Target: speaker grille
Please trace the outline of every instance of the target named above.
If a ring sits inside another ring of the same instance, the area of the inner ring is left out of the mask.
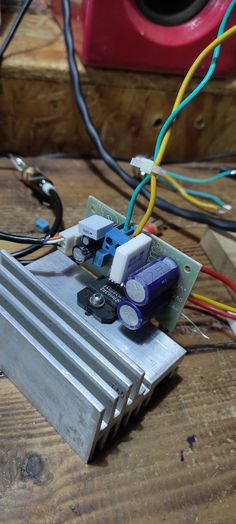
[[[189,20],[202,10],[209,0],[179,0],[177,3],[176,0],[165,0],[161,1],[153,0],[135,0],[138,7],[144,15],[147,18],[153,22],[161,25],[172,26],[178,25],[183,23]]]

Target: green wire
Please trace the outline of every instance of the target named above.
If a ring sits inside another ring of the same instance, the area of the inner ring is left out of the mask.
[[[221,207],[224,207],[225,203],[218,197],[210,193],[187,189],[184,186],[184,189],[186,193],[194,196],[198,196],[205,199],[212,200],[217,205]],[[165,178],[160,175],[160,177],[164,183],[164,184],[169,186],[172,189],[176,189],[174,185],[172,185],[169,181],[165,180]],[[171,174],[168,171],[168,175],[172,178],[176,178],[173,176],[174,174],[175,173]]]
[[[224,207],[225,203],[224,201],[223,201],[218,197],[217,196],[210,193],[198,191],[193,190],[184,188],[186,189],[184,190],[189,194],[195,196],[199,196],[203,198],[211,200],[221,207]]]
[[[166,171],[166,174],[175,179],[192,183],[203,184],[207,183],[211,183],[223,177],[231,175],[231,170],[226,170],[213,176],[208,178],[202,179],[204,178],[199,179],[193,178],[178,174],[168,171]]]
[[[158,136],[155,149],[154,155],[154,159],[156,159],[161,145],[165,135],[175,119],[178,115],[197,95],[205,86],[212,76],[215,70],[220,53],[221,48],[221,44],[215,48],[213,53],[212,60],[209,68],[205,76],[195,89],[187,96],[169,116],[162,127]],[[236,0],[232,0],[227,10],[226,11],[219,28],[217,35],[217,37],[221,36],[225,31],[226,25],[231,14],[233,10],[236,6]]]
[[[173,121],[182,110],[187,105],[192,101],[205,86],[212,76],[215,70],[220,53],[221,45],[220,45],[215,48],[213,53],[212,60],[209,69],[204,77],[198,85],[179,105],[174,112],[171,113],[162,127],[157,140],[154,155],[154,160],[155,160],[159,151],[161,144],[166,133],[171,125]],[[147,175],[137,187],[133,193],[128,207],[127,214],[124,226],[124,232],[128,231],[132,217],[133,212],[136,200],[140,192],[146,184],[150,183],[150,175]],[[227,10],[226,11],[219,28],[217,36],[219,36],[224,33],[226,25],[231,14],[236,5],[236,0],[232,0]]]

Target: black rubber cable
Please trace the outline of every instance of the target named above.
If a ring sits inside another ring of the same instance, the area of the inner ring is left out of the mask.
[[[20,235],[9,233],[4,232],[0,231],[0,240],[8,241],[17,243],[22,244],[28,243],[34,245],[40,245],[40,246],[44,244],[48,236],[39,238]]]
[[[213,155],[200,158],[197,162],[202,162],[218,160],[226,158],[235,157],[236,155],[236,150],[232,150],[234,151],[229,151],[223,152]]]
[[[62,9],[64,24],[64,35],[70,74],[76,104],[84,122],[87,131],[91,139],[96,146],[99,153],[107,165],[123,180],[131,187],[134,188],[137,186],[137,181],[132,177],[128,175],[114,159],[105,148],[99,135],[92,122],[82,91],[81,82],[75,56],[73,36],[72,33],[71,23],[70,0],[61,0]],[[163,199],[156,197],[156,206],[165,211],[187,219],[193,221],[206,224],[213,227],[229,231],[236,231],[236,221],[228,220],[222,220],[206,214],[181,208],[178,206],[171,204]],[[143,189],[142,193],[149,201],[149,192]]]
[[[92,122],[87,105],[83,96],[82,91],[81,83],[76,61],[74,49],[74,45],[71,26],[70,4],[70,0],[62,0],[62,8],[64,23],[64,34],[68,60],[71,80],[72,85],[75,98],[76,104],[84,122],[87,131],[92,141],[95,145],[99,153],[107,165],[126,182],[128,183],[128,175],[114,159],[105,148],[99,135]]]
[[[0,61],[3,57],[3,53],[4,54],[11,41],[21,22],[32,1],[33,0],[26,0],[19,11],[9,31],[5,39],[0,48]]]
[[[34,157],[34,158],[39,159],[75,159],[94,160],[101,159],[101,155],[93,153],[89,153],[81,151],[70,151],[68,152],[55,152],[43,153]],[[222,152],[218,154],[206,157],[199,159],[183,160],[164,160],[161,165],[182,164],[180,165],[200,164],[204,164],[205,162],[223,159],[236,156],[236,151],[230,151],[226,152]],[[0,150],[0,156],[9,158],[11,155],[15,156],[24,157],[25,155],[20,152],[9,151],[5,150]],[[114,155],[113,158],[117,161],[126,162],[130,162],[130,157],[118,156]],[[235,169],[235,165],[230,165],[227,161],[222,167],[223,170],[230,169]],[[211,163],[208,168],[211,169]],[[151,156],[147,155],[147,157],[152,158]],[[217,168],[221,169],[221,167],[217,166]]]

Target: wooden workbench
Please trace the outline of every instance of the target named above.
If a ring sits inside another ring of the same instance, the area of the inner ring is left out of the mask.
[[[143,411],[136,420],[131,421],[127,429],[119,433],[115,441],[110,443],[91,465],[84,465],[81,460],[5,376],[0,381],[0,524],[61,524],[73,522],[95,524],[158,523],[179,524],[234,524],[236,504],[235,480],[236,434],[235,384],[236,342],[228,323],[188,306],[184,311],[210,339],[203,338],[183,316],[172,336],[187,349],[188,353],[180,367],[178,376],[162,384],[147,411]],[[69,227],[82,217],[87,197],[91,193],[122,212],[126,211],[130,190],[100,162],[88,164],[84,161],[42,161],[38,163],[54,182],[63,200],[65,226]],[[1,229],[22,233],[32,234],[34,219],[39,216],[50,216],[50,211],[42,209],[26,187],[18,181],[7,160],[0,159],[0,199]],[[163,234],[164,239],[204,263],[209,263],[198,244],[205,227],[161,212],[160,217],[169,219]],[[226,287],[203,275],[196,286],[199,291],[225,301],[230,299]],[[236,182],[228,180],[217,184],[225,201],[231,201]],[[159,190],[162,196],[183,205],[183,201],[167,190]],[[135,218],[140,217],[144,200],[135,212]]]
[[[81,118],[76,109],[70,83],[63,33],[56,21],[48,15],[27,14],[19,28],[5,55],[0,71],[0,121],[1,125],[0,148],[28,155],[40,154],[44,152],[73,151],[94,152],[94,148],[86,132]],[[83,90],[92,118],[110,152],[114,155],[127,158],[132,154],[152,154],[157,135],[164,121],[170,112],[182,81],[180,76],[124,71],[97,69],[83,66],[78,57],[78,66],[80,71]],[[235,132],[236,110],[236,78],[212,79],[202,93],[183,113],[178,120],[174,140],[170,142],[167,153],[168,160],[194,159],[236,149]],[[11,19],[5,15],[3,19],[3,27],[0,43],[8,32]],[[77,35],[79,28],[75,25]],[[196,80],[192,86],[200,81]]]

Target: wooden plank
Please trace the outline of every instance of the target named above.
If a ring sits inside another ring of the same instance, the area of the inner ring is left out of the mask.
[[[235,391],[231,384],[235,371],[235,357],[233,351],[220,352],[187,357],[181,367],[181,378],[162,387],[160,393],[152,403],[148,412],[141,414],[137,423],[132,422],[124,434],[89,466],[84,465],[81,461],[7,379],[0,380],[1,445],[0,498],[1,524],[23,524],[27,523],[58,524],[77,522],[115,524],[132,523],[143,524],[146,520],[152,524],[162,522],[191,524],[195,522],[226,524],[234,524],[235,512],[235,414],[233,410],[235,403]],[[193,435],[197,438],[191,449],[189,444]]]
[[[63,35],[57,23],[49,16],[28,14],[24,19],[7,52],[2,65],[0,84],[0,115],[2,132],[0,147],[11,150],[16,150],[29,155],[43,152],[77,150],[91,152],[94,148],[87,135],[74,103],[70,85]],[[182,79],[178,76],[84,68],[78,57],[78,65],[81,75],[84,93],[94,122],[110,152],[118,156],[129,157],[139,153],[152,154],[156,136],[163,122],[170,112]],[[231,78],[227,80],[211,80],[204,92],[183,114],[179,120],[167,153],[169,159],[190,159],[236,148],[234,129],[236,114],[236,80]],[[10,22],[7,18],[0,42],[8,30]]]
[[[220,233],[210,229],[208,229],[202,238],[201,245],[204,250],[210,259],[213,267],[233,281],[236,281],[236,234],[232,233]],[[236,300],[236,294],[233,290],[229,289],[232,296]]]
[[[236,421],[235,398],[235,338],[226,322],[199,311],[191,306],[184,311],[210,338],[204,339],[183,316],[173,336],[189,350],[179,370],[179,375],[161,386],[147,411],[143,411],[137,420],[132,420],[127,428],[97,456],[92,465],[84,465],[80,459],[6,378],[0,379],[0,504],[1,524],[60,524],[78,522],[105,524],[151,523],[190,524],[195,523],[234,524],[236,499],[235,484]],[[82,217],[88,193],[93,194],[125,214],[131,190],[100,162],[39,160],[37,163],[54,182],[62,198],[65,209],[65,226],[69,227]],[[50,211],[40,206],[25,187],[14,178],[14,173],[8,170],[9,162],[1,159],[0,180],[1,229],[32,234],[34,218],[40,215],[50,217]],[[164,239],[205,264],[209,263],[199,244],[205,227],[161,212],[159,216],[165,220]],[[212,279],[203,274],[195,289],[224,301],[230,300],[226,288],[220,283],[212,284]],[[223,189],[225,201],[232,202],[235,182],[230,179]],[[183,201],[175,194],[159,188],[160,195],[183,206]],[[135,211],[135,220],[141,217],[145,200],[141,200]],[[222,187],[219,181],[215,187],[215,192]],[[231,212],[232,219],[236,212]]]

